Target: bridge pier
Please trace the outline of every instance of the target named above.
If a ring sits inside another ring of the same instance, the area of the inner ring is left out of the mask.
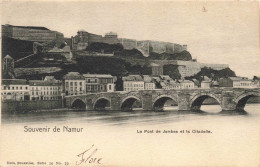
[[[94,110],[93,105],[92,99],[86,99],[86,110],[89,111]]]
[[[143,110],[148,110],[146,111],[150,110],[148,111],[153,110],[154,110],[153,107],[152,94],[143,94],[142,97],[142,106]]]
[[[181,111],[190,111],[190,95],[185,93],[181,94],[180,92],[178,95],[178,110]]]
[[[236,110],[236,104],[233,100],[234,97],[232,96],[223,96],[222,100],[221,101],[221,105],[222,111],[232,111]]]
[[[115,95],[111,97],[111,99],[110,110],[114,110],[119,111],[121,110],[121,102],[120,104],[121,100],[119,95]]]

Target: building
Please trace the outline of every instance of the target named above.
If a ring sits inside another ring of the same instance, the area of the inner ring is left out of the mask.
[[[83,74],[84,80],[85,78],[86,88],[86,92],[89,93],[106,92],[114,92],[115,90],[115,83],[114,85],[115,80],[113,76],[108,74]]]
[[[201,83],[201,88],[204,89],[209,89],[211,87],[211,83],[212,83],[210,79],[206,76],[203,76],[203,81]]]
[[[29,82],[30,88],[30,100],[54,100],[61,99],[62,87],[62,81],[57,80],[52,76],[46,76],[44,80],[30,80]]]
[[[144,89],[147,90],[154,90],[155,88],[155,83],[153,79],[153,78],[148,75],[143,75],[144,85]]]
[[[219,87],[219,82],[217,81],[212,81],[212,82],[211,86],[214,87]]]
[[[19,101],[30,100],[30,95],[29,82],[23,79],[2,79],[1,88],[1,95],[2,101]]]
[[[106,33],[104,37],[102,37],[102,35],[93,34],[88,32],[84,30],[79,30],[81,31],[78,31],[76,36],[72,37],[71,36],[72,44],[72,49],[75,50],[84,50],[92,43],[102,43],[113,44],[120,43],[118,37],[117,39],[117,34],[112,32]]]
[[[157,65],[159,64],[152,63],[150,64],[152,68],[152,75],[155,76],[163,75],[163,66]]]
[[[119,43],[119,41],[117,33],[113,32],[108,32],[110,33],[106,33],[103,39],[103,43],[114,44]]]
[[[211,84],[211,81],[210,81],[205,80],[201,82],[201,88],[204,89],[209,89]]]
[[[64,84],[65,95],[77,95],[86,94],[86,83],[85,79],[82,75],[77,72],[70,72],[64,76],[64,80],[65,86]]]
[[[228,78],[220,78],[219,82],[219,86],[222,87],[227,87],[242,88],[251,88],[253,87],[253,83],[251,79],[250,81],[247,77],[230,77]]]
[[[2,74],[3,74],[2,78],[11,79],[11,78],[13,79],[15,78],[14,71],[14,59],[9,55],[7,55],[3,58],[2,63]]]
[[[78,30],[77,35],[73,37],[74,36],[71,37],[72,49],[75,50],[84,50],[92,43],[99,43],[116,44],[121,43],[125,50],[126,49],[136,49],[140,51],[143,55],[148,56],[149,56],[150,52],[163,53],[179,53],[185,50],[187,50],[187,45],[183,45],[167,42],[158,41],[146,40],[142,41],[138,41],[134,39],[118,38],[118,37],[117,33],[113,32],[106,33],[104,37],[101,35],[93,34],[88,32],[84,30]]]
[[[194,89],[194,82],[193,82],[189,80],[179,80],[180,85],[181,89]]]
[[[2,36],[8,37],[16,39],[31,41],[40,42],[46,42],[58,39],[63,39],[64,37],[62,33],[56,31],[52,31],[44,27],[25,26],[15,26],[7,24],[6,25],[2,25]]]
[[[130,75],[126,77],[124,77],[122,78],[123,82],[123,90],[126,91],[133,91],[144,90],[145,88],[144,79],[139,75]]]

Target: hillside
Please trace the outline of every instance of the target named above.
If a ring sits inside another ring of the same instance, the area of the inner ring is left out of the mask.
[[[33,53],[33,42],[29,41],[20,40],[7,37],[3,37],[2,40],[2,53],[3,57],[8,54],[15,60],[17,60],[24,57],[29,55]]]
[[[140,59],[159,60],[181,60],[188,61],[192,60],[192,58],[191,54],[187,51],[183,51],[179,53],[169,54],[171,53],[162,53],[160,54],[155,52],[151,52],[149,56],[150,57],[145,57],[139,50],[135,49],[128,50],[123,48],[122,44],[117,44],[97,43],[91,43],[86,49],[86,51],[93,52],[101,53],[112,54],[113,53],[115,57],[121,58],[124,59]]]
[[[192,60],[192,58],[191,54],[187,51],[183,51],[179,53],[169,54],[171,53],[164,53],[158,54],[160,53],[151,52],[149,57],[148,58],[152,60],[181,60],[188,61]]]

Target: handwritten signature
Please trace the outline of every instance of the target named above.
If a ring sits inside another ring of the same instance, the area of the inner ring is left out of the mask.
[[[78,161],[76,161],[76,165],[81,165],[82,163],[89,164],[101,164],[101,162],[102,158],[95,157],[96,152],[97,154],[98,149],[94,147],[94,143],[92,146],[83,152],[77,155],[78,158],[79,156],[80,160]]]

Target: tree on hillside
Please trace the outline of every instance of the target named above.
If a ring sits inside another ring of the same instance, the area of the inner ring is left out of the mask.
[[[230,68],[226,68],[221,70],[220,70],[216,73],[216,77],[218,78],[229,77],[235,77],[236,75],[234,71],[233,72]]]
[[[159,53],[161,54],[154,52],[150,52],[150,54],[148,58],[148,59],[155,60],[181,60],[188,61],[192,60],[192,58],[191,54],[187,51],[183,51],[179,53],[169,53],[163,52],[165,53]]]
[[[168,75],[173,79],[181,79],[181,74],[179,73],[178,66],[170,64],[168,65],[164,65],[163,68],[164,75]]]
[[[115,52],[119,52],[123,50],[123,48],[122,44],[115,44],[99,43],[91,43],[86,49],[86,51],[93,52],[104,53],[111,54]]]
[[[193,76],[187,77],[184,78],[191,80],[192,79],[196,79],[200,82],[202,81],[204,76],[208,76],[207,77],[212,79],[213,80],[219,80],[219,78],[231,77],[235,77],[236,76],[234,70],[233,72],[230,68],[226,68],[218,71],[219,70],[214,70],[210,68],[209,68],[206,67],[202,68],[200,72]]]
[[[141,52],[139,50],[135,49],[127,50],[125,49],[114,53],[115,58],[116,57],[123,58],[140,59],[145,59],[145,58]]]

